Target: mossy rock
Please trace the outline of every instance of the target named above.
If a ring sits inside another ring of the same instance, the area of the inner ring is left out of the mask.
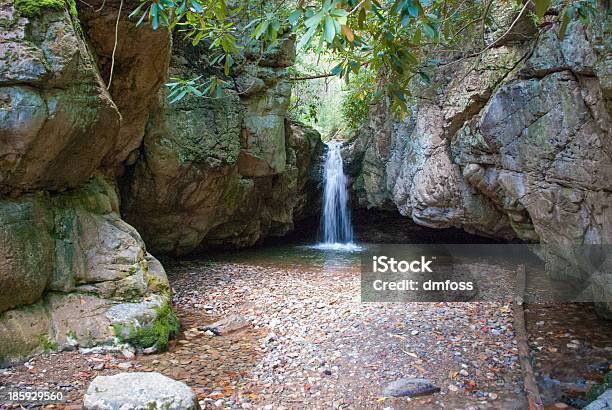
[[[176,314],[172,310],[170,302],[164,301],[161,305],[154,307],[155,317],[151,323],[139,326],[116,323],[113,326],[116,335],[122,342],[126,342],[136,347],[143,348],[155,347],[160,351],[167,349],[169,340],[177,335],[179,330],[179,320]]]
[[[62,11],[65,7],[66,3],[68,5],[71,18],[73,23],[79,32],[81,30],[80,26],[76,4],[76,0],[15,0],[15,9],[22,15],[29,18],[33,18],[41,16],[45,11]]]
[[[30,18],[35,17],[42,15],[44,11],[50,10],[59,11],[63,9],[65,5],[65,0],[15,0],[15,8],[24,16]]]

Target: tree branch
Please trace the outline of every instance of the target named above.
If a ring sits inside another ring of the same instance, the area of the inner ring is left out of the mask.
[[[324,73],[326,74],[312,75],[310,76],[294,77],[289,78],[290,81],[299,81],[317,79],[331,77],[336,75],[329,73]]]

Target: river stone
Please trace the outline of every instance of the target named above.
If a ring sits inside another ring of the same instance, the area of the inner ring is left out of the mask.
[[[388,384],[383,391],[382,395],[385,397],[404,397],[402,396],[414,397],[428,395],[435,393],[440,392],[440,388],[430,383],[427,379],[415,378],[402,378]]]
[[[607,410],[612,409],[612,389],[607,389],[604,393],[600,395],[597,399],[584,408],[584,410]]]
[[[251,324],[248,320],[241,316],[236,314],[232,314],[217,321],[205,327],[203,331],[210,331],[217,335],[225,335],[233,333],[247,328]]]
[[[90,410],[120,410],[141,409],[188,410],[200,408],[195,393],[186,385],[155,372],[134,372],[132,373],[121,373],[111,376],[98,376],[90,384],[84,397],[83,409]]]

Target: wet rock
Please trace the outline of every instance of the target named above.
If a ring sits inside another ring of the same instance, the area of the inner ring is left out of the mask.
[[[427,379],[411,378],[403,378],[390,383],[386,386],[382,393],[383,396],[388,397],[401,397],[405,396],[412,397],[424,396],[440,392],[440,388],[430,383]]]
[[[83,408],[87,410],[106,410],[157,409],[195,410],[200,408],[196,395],[187,385],[169,378],[159,373],[133,372],[135,373],[121,373],[111,376],[99,376],[94,379],[89,386],[83,402]]]

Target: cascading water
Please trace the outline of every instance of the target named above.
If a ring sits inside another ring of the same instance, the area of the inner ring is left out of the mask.
[[[323,247],[337,248],[352,247],[353,235],[350,210],[348,202],[347,179],[343,169],[343,164],[341,154],[341,144],[337,142],[331,142],[327,144],[328,146],[328,152],[324,168],[324,190],[322,216]]]

